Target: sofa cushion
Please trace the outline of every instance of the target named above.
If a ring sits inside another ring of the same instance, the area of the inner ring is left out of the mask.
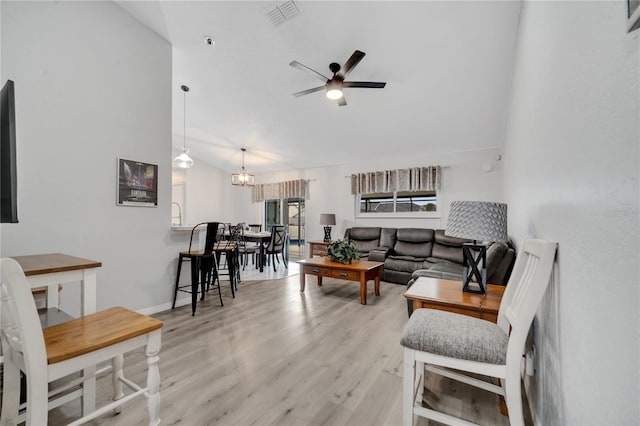
[[[420,243],[433,242],[434,238],[434,232],[432,229],[414,228],[401,228],[396,230],[396,239],[400,241],[416,243]]]
[[[486,255],[487,267],[487,276],[490,276],[506,253],[507,253],[508,247],[506,243],[500,242],[495,242],[488,247]]]
[[[433,265],[425,260],[427,259],[417,259],[413,257],[409,256],[399,256],[391,255],[386,259],[384,264],[385,270],[391,270],[405,272],[410,274],[414,271],[418,269],[427,269]]]
[[[461,264],[463,263],[463,251],[462,246],[456,247],[441,244],[437,243],[433,245],[431,257],[441,259],[449,261],[454,262]]]
[[[396,240],[396,228],[381,228],[380,237],[380,246],[391,248],[393,248],[395,244]]]
[[[431,256],[432,248],[432,242],[424,243],[415,243],[402,241],[398,240],[393,248],[394,255],[401,256],[408,256],[425,259]]]
[[[348,235],[345,235],[345,237],[353,240],[375,240],[379,241],[380,237],[380,233],[381,227],[353,227],[348,230]]]
[[[501,243],[495,243],[487,250],[487,282],[494,284],[506,285],[515,257],[515,251],[505,243],[499,242]],[[498,256],[502,252],[502,257]]]
[[[406,325],[401,341],[401,345],[408,348],[458,359],[501,365],[505,364],[508,342],[508,336],[502,329],[492,322],[459,314],[431,309],[419,309],[414,311]]]

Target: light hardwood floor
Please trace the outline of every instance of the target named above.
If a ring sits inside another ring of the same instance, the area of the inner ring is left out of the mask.
[[[164,321],[160,359],[161,387],[161,420],[168,425],[396,425],[401,423],[402,351],[399,341],[407,317],[404,286],[382,282],[380,297],[374,296],[370,287],[367,306],[359,304],[359,284],[327,278],[319,288],[311,276],[304,294],[299,293],[299,279],[297,275],[271,280],[247,280],[260,274],[245,274],[235,299],[231,298],[228,285],[223,285],[224,307],[220,307],[215,294],[209,294],[207,300],[199,303],[196,316],[192,318],[190,306],[183,306],[154,316]],[[508,419],[500,414],[496,396],[447,379],[429,379],[425,393],[428,404],[475,422],[490,425],[508,425]],[[147,422],[146,400],[139,398],[125,407],[119,416],[106,415],[91,423],[97,425],[139,425]],[[146,368],[143,352],[139,351],[125,356],[125,373],[139,383],[144,383]],[[63,424],[79,414],[79,402],[51,411],[50,424]],[[102,404],[111,397],[110,379],[101,377],[98,381],[98,403]],[[429,424],[421,419],[416,424]]]

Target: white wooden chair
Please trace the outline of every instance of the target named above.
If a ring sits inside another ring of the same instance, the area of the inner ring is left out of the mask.
[[[511,425],[524,425],[521,397],[521,364],[527,335],[534,316],[550,280],[557,247],[557,243],[542,240],[525,238],[500,305],[497,324],[459,314],[429,309],[419,309],[414,311],[405,328],[401,343],[404,347],[403,409],[403,426],[412,425],[414,414],[447,424],[458,425],[471,423],[422,406],[422,398],[425,370],[493,392],[505,397]],[[501,386],[467,375],[462,372],[482,375],[500,379]]]
[[[158,358],[161,342],[162,321],[121,308],[113,308],[43,329],[40,324],[31,290],[20,266],[14,259],[2,258],[0,265],[2,294],[0,332],[4,357],[4,384],[0,425],[12,425],[25,420],[27,425],[47,425],[48,410],[63,404],[82,395],[82,388],[74,390],[78,385],[91,378],[86,375],[68,382],[58,389],[49,390],[49,383],[96,365],[111,360],[111,365],[99,370],[96,375],[112,369],[115,401],[87,414],[71,424],[82,424],[111,410],[118,412],[121,405],[135,397],[142,395],[148,398],[149,425],[160,424],[159,413],[160,404]],[[142,388],[123,376],[123,353],[145,346],[148,367],[146,387]],[[20,370],[26,375],[27,395],[26,404],[19,405],[20,381]],[[125,396],[122,385],[126,385],[134,391]],[[25,408],[27,413],[18,414]]]

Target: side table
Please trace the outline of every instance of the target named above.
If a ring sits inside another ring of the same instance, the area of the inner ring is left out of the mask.
[[[311,258],[315,256],[326,256],[326,251],[327,247],[331,244],[331,242],[317,241],[309,241],[309,257]]]
[[[505,287],[500,285],[488,284],[486,294],[471,293],[462,291],[462,282],[428,277],[420,277],[414,283],[404,294],[405,298],[412,301],[414,309],[425,308],[437,309],[461,314],[487,320],[496,323],[499,309]]]

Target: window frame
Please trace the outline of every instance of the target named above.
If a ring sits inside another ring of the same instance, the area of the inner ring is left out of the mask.
[[[354,205],[355,217],[360,218],[418,218],[422,219],[427,218],[440,218],[441,216],[438,207],[438,201],[439,197],[436,191],[394,191],[392,192],[365,194],[355,194],[354,198],[355,202]],[[435,197],[436,211],[397,212],[398,194],[404,194],[409,192],[424,193],[434,194],[429,196]],[[371,212],[361,212],[360,210],[362,199],[362,195],[369,196],[377,194],[393,194],[393,212],[387,212],[375,213]]]

